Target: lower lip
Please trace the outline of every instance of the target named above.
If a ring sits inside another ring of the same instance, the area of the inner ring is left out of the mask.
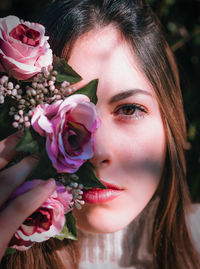
[[[89,190],[84,192],[83,195],[83,200],[88,203],[92,204],[96,204],[105,203],[114,199],[120,195],[122,191],[123,190],[113,189],[103,189],[93,188]]]

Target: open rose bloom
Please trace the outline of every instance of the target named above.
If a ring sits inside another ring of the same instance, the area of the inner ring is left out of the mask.
[[[60,100],[50,105],[46,104],[37,106],[32,117],[32,125],[36,132],[37,132],[42,136],[46,136],[46,148],[48,155],[51,160],[53,165],[59,173],[73,173],[77,171],[79,167],[83,164],[85,160],[92,158],[93,154],[93,137],[95,132],[99,125],[100,121],[97,117],[96,107],[89,99],[87,96],[80,94],[75,94],[65,99],[64,101]]]
[[[63,227],[65,223],[65,214],[72,210],[69,205],[72,200],[72,194],[60,183],[56,181],[56,190],[52,194],[32,215],[27,218],[24,222],[18,229],[13,236],[9,244],[9,247],[14,248],[21,251],[25,250],[29,248],[36,242],[42,242],[47,240],[51,237],[54,237],[61,232]],[[25,182],[16,190],[10,198],[10,200],[15,198],[20,195],[28,191],[37,185],[42,181],[40,180],[34,180]]]
[[[47,40],[49,39],[45,35],[45,27],[37,23],[24,22],[15,16],[8,16],[4,18],[0,18],[0,72],[5,72],[19,80],[24,80],[28,79],[41,71],[42,67],[48,68],[52,63],[52,51]]]

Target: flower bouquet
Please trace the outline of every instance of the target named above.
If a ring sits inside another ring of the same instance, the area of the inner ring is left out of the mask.
[[[29,248],[36,242],[42,242],[52,237],[56,237],[61,240],[65,238],[76,239],[76,227],[73,212],[74,207],[80,209],[84,202],[82,198],[84,190],[92,187],[101,188],[106,188],[98,179],[89,160],[93,155],[93,146],[94,134],[100,124],[95,107],[97,100],[96,92],[98,80],[94,80],[78,90],[73,84],[83,79],[67,63],[64,59],[57,57],[53,55],[44,28],[41,24],[23,21],[13,15],[0,19],[0,117],[1,139],[16,131],[23,132],[22,138],[15,149],[20,153],[14,161],[18,161],[25,156],[31,154],[39,154],[39,161],[26,180],[20,187],[16,189],[6,203],[36,186],[41,180],[52,177],[56,179],[56,189],[50,197],[30,216],[24,222],[14,234],[9,244],[9,249],[25,250]]]

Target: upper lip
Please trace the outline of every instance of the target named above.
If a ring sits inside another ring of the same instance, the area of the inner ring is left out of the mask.
[[[113,184],[106,182],[102,180],[100,180],[106,187],[108,189],[121,190],[123,189]]]

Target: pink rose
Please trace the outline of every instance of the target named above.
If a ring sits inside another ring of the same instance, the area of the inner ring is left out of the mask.
[[[37,23],[24,22],[15,16],[8,16],[4,18],[0,18],[0,72],[5,72],[19,80],[25,80],[40,72],[42,67],[49,67],[52,63],[52,52],[49,45],[47,41],[48,37],[44,35],[45,33],[45,28],[41,25]]]
[[[42,242],[47,240],[51,237],[53,237],[61,232],[63,227],[65,223],[65,218],[64,214],[72,210],[69,205],[72,200],[72,194],[60,183],[56,181],[56,189],[53,193],[33,214],[27,218],[14,234],[9,244],[9,247],[18,249],[19,250],[25,250],[29,248],[36,242]],[[24,193],[28,191],[37,185],[42,181],[40,180],[34,180],[25,182],[18,188],[14,192],[10,199],[11,200]]]
[[[46,136],[46,149],[54,167],[61,173],[63,172],[72,173],[76,172],[85,160],[92,158],[93,154],[93,145],[94,133],[99,125],[100,121],[97,117],[96,107],[89,99],[87,96],[80,94],[75,94],[65,99],[64,101],[60,100],[50,105],[46,104],[37,106],[32,117],[32,127],[42,136]]]

